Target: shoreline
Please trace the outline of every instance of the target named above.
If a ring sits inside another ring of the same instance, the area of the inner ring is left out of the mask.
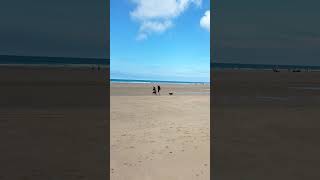
[[[210,84],[210,82],[191,81],[175,81],[163,80],[141,79],[119,79],[111,78],[110,81],[112,83],[138,83],[136,84],[145,83],[151,83],[164,84]]]
[[[160,84],[161,87],[160,96],[169,96],[169,93],[173,93],[172,97],[175,96],[191,95],[192,96],[210,96],[210,85],[208,84],[184,84],[166,83],[162,84],[158,83],[157,84],[147,83],[112,83],[111,81],[110,86],[110,96],[156,96],[152,94],[152,89],[154,85]]]
[[[170,84],[173,85],[180,85],[178,84],[183,85],[210,85],[210,82],[204,83],[197,83],[189,82],[191,83],[183,82],[155,82],[157,81],[153,82],[138,82],[134,81],[130,82],[118,82],[110,81],[111,84],[155,84],[170,85]]]

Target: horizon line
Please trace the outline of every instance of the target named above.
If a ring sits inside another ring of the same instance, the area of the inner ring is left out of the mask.
[[[49,56],[33,55],[18,55],[4,54],[0,54],[0,56],[6,56],[21,57],[29,57],[42,58],[46,57],[44,58],[67,58],[82,59],[97,59],[101,60],[103,59],[107,60],[110,60],[110,58],[106,58],[92,57],[83,57],[67,56]]]
[[[170,80],[161,80],[145,79],[128,79],[114,78],[110,78],[110,81],[130,81],[151,82],[172,82],[187,83],[210,83],[210,81],[186,81]]]
[[[231,62],[210,62],[210,65],[217,64],[226,64],[241,65],[255,65],[260,66],[258,65],[273,66],[293,66],[308,67],[319,67],[320,69],[320,65],[310,65],[294,64],[281,64],[283,63],[279,64],[265,63],[247,63]]]

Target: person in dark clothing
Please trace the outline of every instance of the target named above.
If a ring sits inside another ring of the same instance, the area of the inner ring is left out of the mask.
[[[158,84],[157,89],[158,89],[158,93],[160,96],[160,92],[161,88]]]
[[[157,95],[156,90],[156,89],[153,85],[153,94]]]

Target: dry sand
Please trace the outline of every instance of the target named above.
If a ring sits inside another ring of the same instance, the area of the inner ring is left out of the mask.
[[[0,143],[0,180],[52,180],[107,179],[107,168],[108,160],[107,148],[108,110],[108,89],[106,83],[106,71],[96,71],[92,72],[90,68],[50,68],[40,67],[36,68],[18,67],[0,67]]]
[[[210,127],[210,106],[209,85],[176,85],[162,84],[162,96],[151,96],[152,84],[132,84],[112,83],[111,88],[111,141],[110,145],[111,155],[111,180],[184,180],[199,179],[208,180],[210,177]],[[168,95],[169,90],[176,93],[172,96]]]
[[[286,72],[273,73],[269,71],[265,72],[247,71],[215,71],[213,74],[213,96],[211,109],[212,117],[212,139],[213,147],[212,155],[213,159],[212,163],[212,178],[219,180],[279,180],[288,179],[292,180],[313,179],[320,179],[320,175],[319,171],[320,167],[320,145],[319,141],[320,135],[320,72],[302,72],[298,73]]]

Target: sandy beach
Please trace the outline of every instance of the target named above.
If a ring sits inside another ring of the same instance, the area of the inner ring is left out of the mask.
[[[106,71],[91,71],[91,68],[60,68],[38,67],[27,67],[1,66],[0,69],[0,140],[1,144],[0,149],[0,179],[6,180],[17,179],[43,180],[56,179],[62,180],[97,179],[107,179],[107,171],[108,157],[106,145],[108,141],[107,135],[108,123],[108,89],[106,83]]]
[[[310,179],[319,179],[320,175],[319,171],[320,131],[319,111],[320,103],[320,72],[304,72],[296,73],[284,71],[277,73],[270,71],[214,71],[213,76],[213,96],[211,109],[212,117],[212,142],[213,147],[212,152],[212,179],[227,180],[241,179],[256,180],[278,180],[289,179],[293,180]]]
[[[210,106],[209,85],[204,85],[200,84],[196,85],[161,84],[161,96],[155,96],[151,94],[152,90],[152,84],[111,83],[111,114],[110,133],[111,137],[110,148],[111,153],[110,170],[112,180],[152,180],[183,180],[200,179],[206,180],[210,178]],[[174,96],[169,96],[167,92],[174,92]]]

